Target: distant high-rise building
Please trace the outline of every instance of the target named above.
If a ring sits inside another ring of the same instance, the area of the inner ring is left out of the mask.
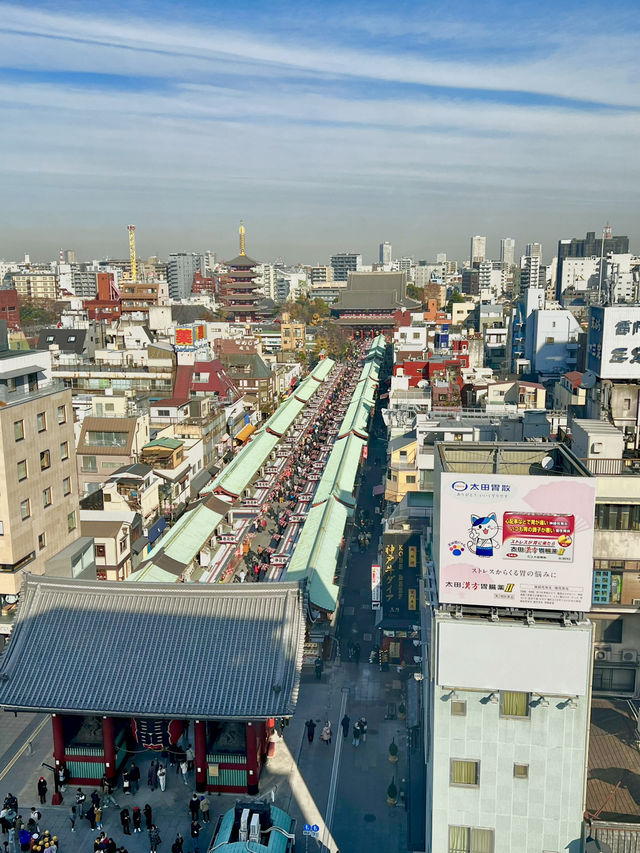
[[[76,259],[75,250],[71,249],[65,249],[67,250],[62,250],[61,254],[62,256],[61,261],[66,264],[72,264],[76,263]]]
[[[392,244],[386,241],[379,245],[379,263],[385,265],[391,264],[392,258]]]
[[[217,263],[217,257],[216,253],[208,249],[204,254],[205,258],[205,267],[207,272],[210,273],[214,271],[216,267]]]
[[[333,269],[333,277],[335,281],[347,281],[349,272],[356,272],[362,270],[362,258],[361,254],[355,253],[345,252],[332,255],[330,263]]]
[[[514,265],[515,255],[515,241],[513,238],[505,237],[500,240],[500,260],[506,267],[510,267]]]
[[[629,252],[629,237],[624,235],[612,236],[610,227],[608,225],[597,238],[595,232],[587,232],[585,238],[574,238],[560,240],[558,244],[558,262],[556,280],[560,284],[563,274],[563,259],[569,257],[606,257],[609,253],[620,254],[625,254]]]
[[[442,264],[446,263],[447,259],[447,255],[446,252],[441,252],[436,254],[436,263],[438,264]]]
[[[184,299],[189,297],[192,291],[193,278],[196,271],[202,272],[203,276],[206,272],[205,257],[202,253],[191,253],[182,252],[170,254],[167,266],[167,277],[170,299]]]
[[[542,258],[542,244],[538,242],[526,243],[525,253],[525,257],[529,257],[538,258],[540,261]]]
[[[476,235],[471,238],[470,245],[470,262],[472,266],[475,263],[480,263],[484,261],[486,257],[486,237]]]

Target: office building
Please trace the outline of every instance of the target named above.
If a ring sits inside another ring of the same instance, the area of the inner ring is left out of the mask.
[[[540,260],[542,259],[542,244],[538,242],[532,242],[526,244],[525,251],[525,257],[531,257],[536,258]]]
[[[46,267],[34,267],[9,274],[11,285],[17,292],[20,297],[29,300],[38,299],[54,301],[58,299],[59,291],[57,274],[51,269]]]
[[[598,257],[605,256],[610,253],[619,254],[625,254],[629,252],[629,237],[622,235],[612,235],[610,227],[606,227],[600,236],[596,237],[596,232],[587,232],[585,238],[574,238],[560,240],[558,244],[558,252],[557,283],[562,281],[564,259],[570,257]]]
[[[435,449],[434,544],[435,577],[429,617],[422,624],[430,638],[423,651],[424,714],[427,744],[426,849],[433,853],[484,851],[491,853],[537,853],[580,848],[586,776],[592,655],[590,622],[584,616],[591,602],[595,478],[565,447],[541,442],[465,442],[440,442]]]
[[[484,261],[486,257],[486,237],[482,236],[472,236],[470,243],[470,262],[472,266],[475,263],[480,263]]]
[[[333,280],[338,281],[346,281],[350,273],[362,270],[362,258],[361,254],[348,252],[334,254],[331,257],[330,263],[333,270]]]
[[[170,253],[167,265],[167,279],[169,287],[169,295],[171,299],[186,299],[191,295],[194,276],[197,271],[205,275],[206,270],[204,253]]]
[[[392,244],[388,242],[384,242],[379,245],[379,263],[385,266],[391,265],[392,260]]]
[[[506,237],[501,239],[500,244],[500,261],[508,268],[514,265],[515,255],[515,239]]]
[[[76,540],[79,536],[78,495],[75,472],[75,449],[71,393],[62,382],[51,379],[51,357],[48,351],[8,350],[6,327],[0,322],[0,451],[3,461],[0,473],[0,597],[17,594],[21,587],[23,572],[43,575],[46,560]]]

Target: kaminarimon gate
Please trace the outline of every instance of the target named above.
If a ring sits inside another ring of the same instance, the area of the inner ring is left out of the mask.
[[[50,713],[52,717],[54,762],[69,769],[71,784],[97,784],[104,774],[114,782],[126,761],[150,755],[167,764],[177,743],[193,745],[196,790],[255,794],[275,719],[291,717],[297,701],[305,631],[306,597],[300,585],[291,583],[248,585],[146,584],[72,580],[26,575],[22,588],[20,603],[10,642],[0,661],[0,706],[5,711]]]

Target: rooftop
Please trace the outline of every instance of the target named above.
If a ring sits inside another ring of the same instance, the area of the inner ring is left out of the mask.
[[[111,715],[213,719],[262,719],[293,714],[297,701],[305,630],[306,597],[299,584],[289,583],[236,586],[183,584],[128,584],[125,591],[121,583],[44,578],[26,574],[11,642],[0,660],[0,707],[9,710]]]
[[[472,443],[442,442],[436,445],[436,451],[443,471],[453,473],[469,473],[553,476],[566,476],[591,477],[591,471],[563,445],[543,442],[476,442]]]
[[[600,820],[640,823],[640,753],[637,748],[638,732],[632,706],[627,700],[611,699],[593,699],[590,726],[586,807],[591,814],[598,815]]]

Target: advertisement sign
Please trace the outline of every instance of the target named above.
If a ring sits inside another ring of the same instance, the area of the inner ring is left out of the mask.
[[[593,306],[590,308],[587,352],[587,369],[602,379],[640,379],[640,306],[621,305],[604,307]]]
[[[191,347],[194,343],[194,330],[190,327],[176,327],[176,346],[186,346]]]
[[[595,491],[595,478],[519,475],[442,473],[440,484],[439,598],[442,603],[458,603],[531,609],[588,610],[591,604]]]
[[[201,324],[195,326],[196,336],[196,340],[204,340],[206,337],[206,327]]]
[[[371,569],[371,584],[372,606],[372,610],[380,609],[381,605],[381,566],[378,564],[372,564]]]

